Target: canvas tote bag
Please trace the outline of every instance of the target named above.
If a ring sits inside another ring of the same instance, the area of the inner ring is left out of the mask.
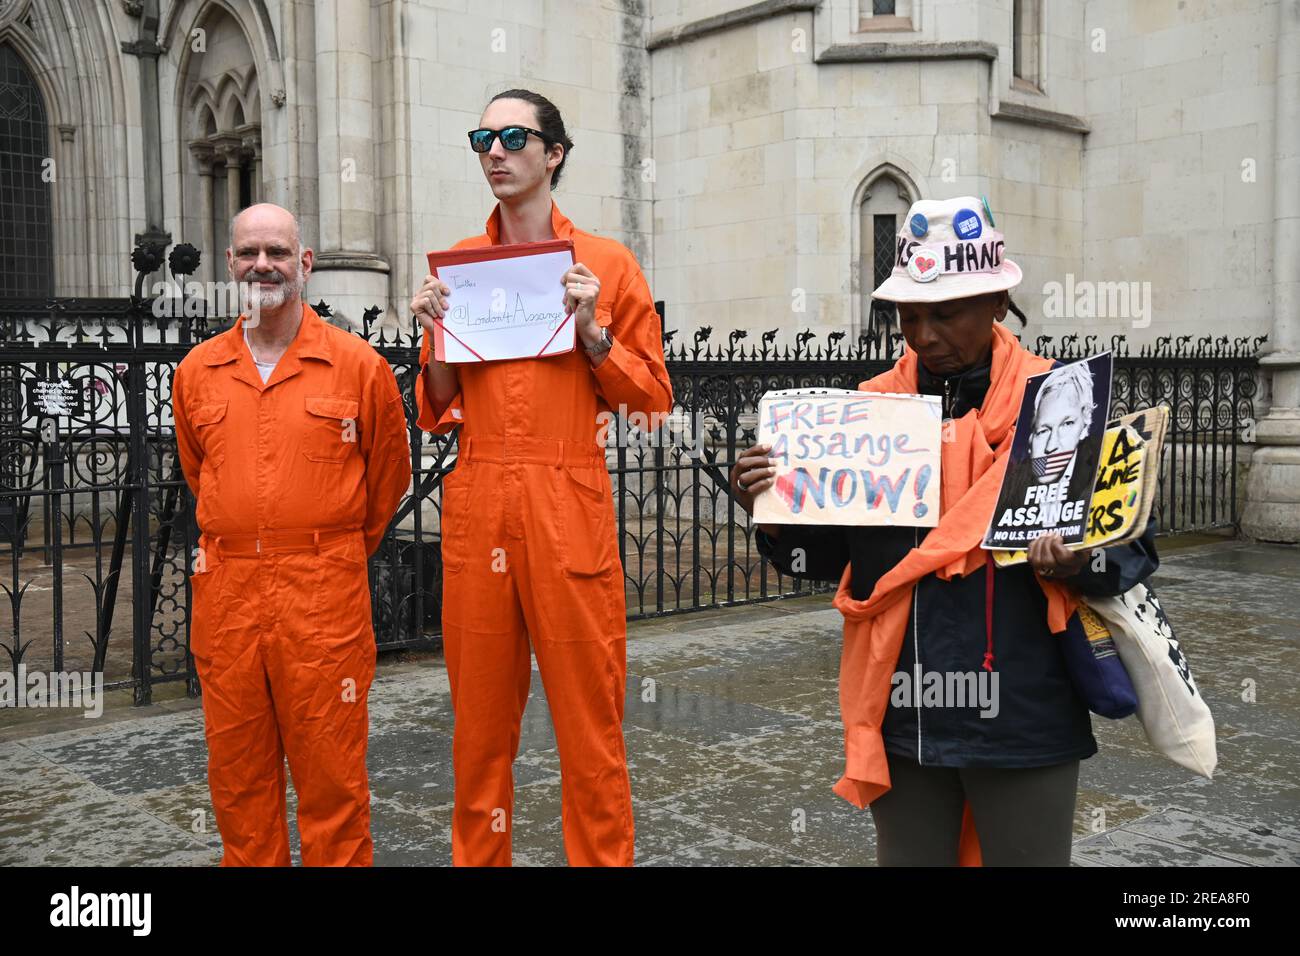
[[[1172,761],[1210,779],[1218,761],[1213,717],[1191,674],[1187,659],[1153,590],[1143,583],[1118,596],[1108,597],[1085,596],[1084,600],[1111,632],[1116,650],[1137,692],[1137,715],[1152,745]]]

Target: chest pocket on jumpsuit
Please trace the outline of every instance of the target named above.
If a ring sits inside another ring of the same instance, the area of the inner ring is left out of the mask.
[[[228,405],[226,401],[200,403],[190,414],[190,421],[203,451],[203,459],[200,475],[200,486],[205,495],[216,495],[221,470],[226,456],[226,438],[224,421]]]
[[[305,409],[308,414],[302,442],[303,453],[309,460],[319,463],[339,463],[347,460],[356,453],[359,436],[357,418],[359,411],[359,401],[343,397],[319,396],[305,398]]]

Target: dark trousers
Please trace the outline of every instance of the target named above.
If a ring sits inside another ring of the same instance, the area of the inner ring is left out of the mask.
[[[956,866],[964,805],[969,800],[984,862],[985,866],[1067,866],[1070,860],[1079,760],[1039,768],[954,768],[922,766],[907,757],[891,754],[887,755],[892,788],[870,805],[877,832],[877,859],[880,866]]]

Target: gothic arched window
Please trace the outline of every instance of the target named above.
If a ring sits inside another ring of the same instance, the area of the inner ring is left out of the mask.
[[[27,66],[9,44],[0,44],[0,297],[41,298],[54,294],[51,182],[54,174],[44,100]]]
[[[859,284],[862,291],[861,324],[857,334],[872,337],[882,336],[894,330],[896,310],[892,303],[871,301],[871,292],[890,276],[894,265],[895,239],[912,201],[912,193],[901,174],[888,164],[876,169],[867,177],[857,212],[859,219]]]

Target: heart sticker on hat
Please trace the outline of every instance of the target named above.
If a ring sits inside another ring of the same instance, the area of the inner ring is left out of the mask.
[[[907,270],[912,279],[918,282],[929,282],[938,277],[942,270],[939,253],[923,246],[916,249],[907,264]]]

